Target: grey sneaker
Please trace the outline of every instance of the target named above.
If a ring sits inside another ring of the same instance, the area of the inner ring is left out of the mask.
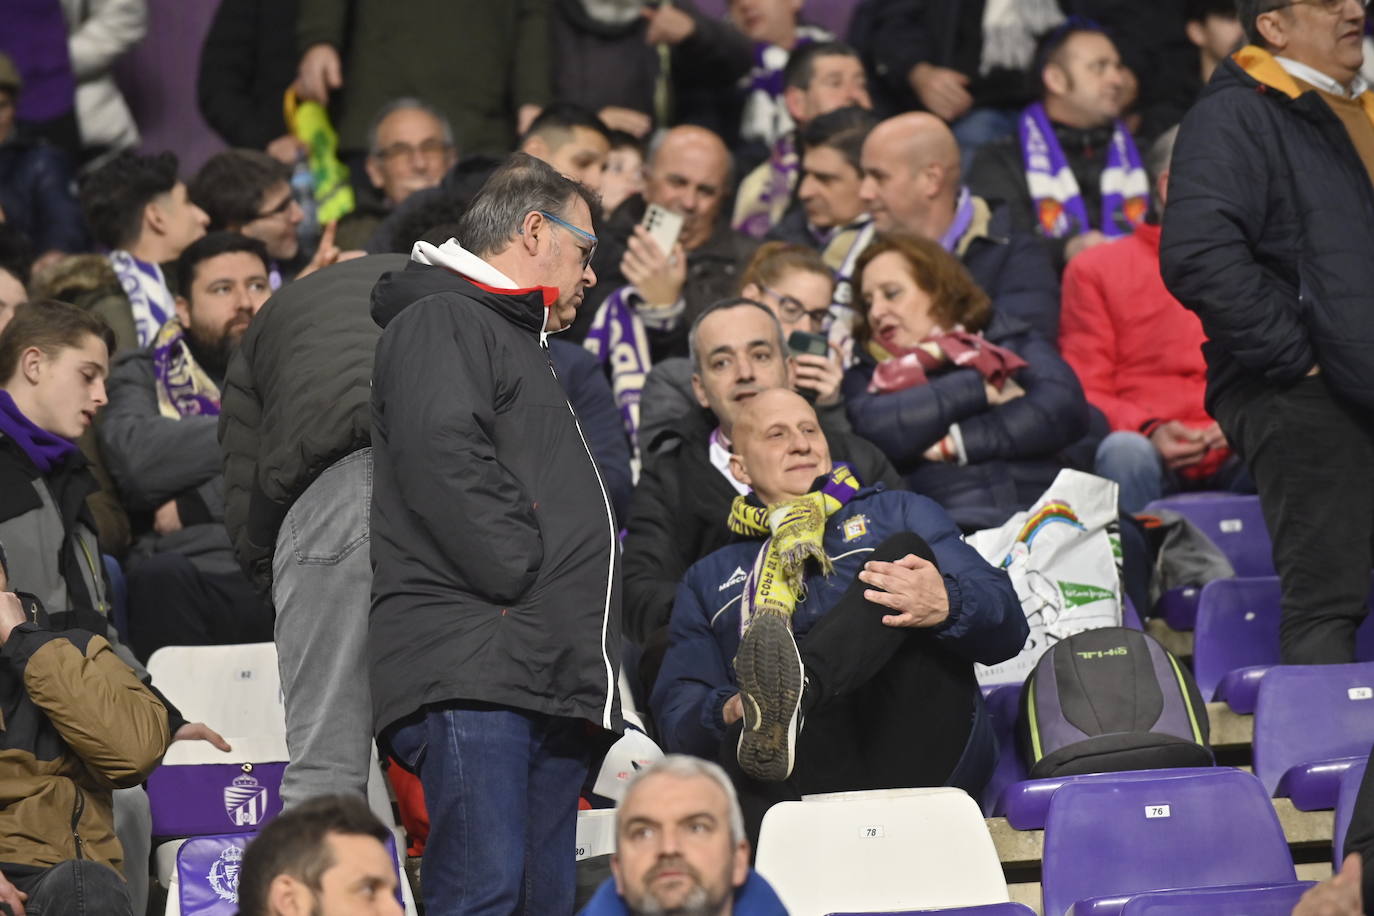
[[[743,708],[743,726],[737,750],[738,763],[747,775],[762,781],[782,781],[789,777],[794,767],[796,739],[800,725],[800,709],[805,677],[802,663],[792,632],[789,618],[774,611],[762,610],[751,621],[742,638],[734,662]]]

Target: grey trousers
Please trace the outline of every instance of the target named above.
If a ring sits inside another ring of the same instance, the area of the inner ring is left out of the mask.
[[[280,790],[286,808],[321,794],[352,793],[366,797],[371,751],[371,703],[365,650],[371,590],[369,517],[372,487],[371,448],[351,453],[326,469],[296,501],[281,524],[273,560],[273,599],[276,610],[275,630],[290,757]]]

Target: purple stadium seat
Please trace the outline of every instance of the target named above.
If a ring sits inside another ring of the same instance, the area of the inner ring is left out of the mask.
[[[998,801],[998,814],[1007,817],[1010,826],[1018,830],[1035,830],[1044,829],[1052,797],[1064,785],[1073,782],[1104,782],[1153,781],[1161,777],[1214,772],[1214,767],[1142,770],[1055,777],[1035,780],[1026,779],[1006,787]]]
[[[1034,916],[1034,910],[1022,904],[1009,902],[976,906],[948,908],[936,910],[910,910],[898,912],[884,911],[880,913],[832,913],[827,916],[925,916],[929,914],[933,916]]]
[[[1367,766],[1367,760],[1352,766],[1345,770],[1340,779],[1335,812],[1333,838],[1333,867],[1338,870],[1344,858],[1345,839],[1351,820],[1356,800]]]
[[[999,758],[995,769],[982,795],[981,806],[985,816],[1000,816],[1002,812],[999,806],[1003,790],[1027,778],[1027,772],[1019,752],[1016,739],[1016,727],[1019,711],[1021,685],[1002,685],[994,688],[985,695],[985,700],[999,747]]]
[[[1296,787],[1301,788],[1301,797],[1293,801],[1325,808],[1334,805],[1341,770],[1326,763],[1336,757],[1367,757],[1374,740],[1374,662],[1339,665],[1274,667],[1261,681],[1257,698],[1253,745],[1254,772],[1270,794],[1285,796]]]
[[[1122,916],[1288,916],[1302,894],[1316,882],[1295,883],[1245,888],[1216,888],[1155,892],[1134,896],[1121,911]]]
[[[1195,633],[1193,667],[1198,686],[1204,697],[1227,702],[1234,711],[1243,714],[1253,714],[1260,681],[1269,668],[1279,664],[1280,585],[1277,577],[1219,580],[1204,586]],[[1357,632],[1356,656],[1361,660],[1374,660],[1374,615],[1370,615]]]
[[[1131,896],[1152,891],[1224,886],[1290,884],[1297,880],[1285,835],[1263,786],[1253,775],[1229,767],[1198,773],[1167,772],[1152,780],[1067,782],[1053,796],[1046,821],[1042,875],[1045,916],[1119,915]]]

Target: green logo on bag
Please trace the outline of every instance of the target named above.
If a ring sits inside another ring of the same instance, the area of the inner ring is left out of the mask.
[[[1076,607],[1104,600],[1115,600],[1115,594],[1110,590],[1091,585],[1068,582],[1060,580],[1058,584],[1067,606]]]

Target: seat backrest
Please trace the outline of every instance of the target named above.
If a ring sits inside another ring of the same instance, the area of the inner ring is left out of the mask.
[[[1270,800],[1257,778],[1242,771],[1220,767],[1212,772],[1162,776],[1156,780],[1113,782],[1085,781],[1065,784],[1053,795],[1046,821],[1042,870],[1044,916],[1063,916],[1078,900],[1156,890],[1223,885],[1294,882],[1296,877],[1286,839]]]
[[[217,646],[169,646],[156,651],[147,664],[153,682],[181,711],[190,722],[203,721],[224,736],[285,735],[285,723],[276,650],[274,643],[263,643]]]
[[[1278,666],[1267,673],[1260,685],[1257,698],[1253,743],[1254,772],[1272,795],[1284,773],[1292,766],[1345,756],[1366,756],[1374,740],[1374,661],[1341,665]]]
[[[1367,763],[1353,765],[1342,774],[1338,794],[1334,818],[1333,841],[1333,866],[1338,870],[1344,858],[1345,838],[1349,828],[1359,791],[1367,770]]]
[[[756,868],[776,890],[792,916],[817,916],[842,911],[889,911],[907,908],[935,908],[1008,902],[1009,898],[998,855],[978,805],[962,789],[936,788],[900,792],[846,793],[823,800],[778,803],[769,810],[762,823]]]
[[[615,809],[608,808],[579,811],[577,816],[575,857],[576,861],[614,853],[616,844],[615,821]]]
[[[1302,895],[1314,882],[1300,882],[1289,884],[1244,888],[1211,888],[1140,895],[1128,901],[1120,912],[1120,916],[1289,916]]]
[[[175,892],[179,895],[180,909],[183,916],[235,916],[238,910],[238,885],[244,850],[252,837],[251,833],[242,835],[204,836],[188,839],[177,852]]]
[[[1144,510],[1169,509],[1184,515],[1206,535],[1228,557],[1238,577],[1275,576],[1272,555],[1272,543],[1265,524],[1258,497],[1225,493],[1208,492],[1181,494],[1153,502]]]
[[[1206,700],[1211,700],[1219,683],[1228,672],[1242,667],[1279,664],[1280,585],[1276,575],[1260,578],[1216,580],[1204,586],[1200,592],[1194,641],[1194,672],[1199,688]]]

